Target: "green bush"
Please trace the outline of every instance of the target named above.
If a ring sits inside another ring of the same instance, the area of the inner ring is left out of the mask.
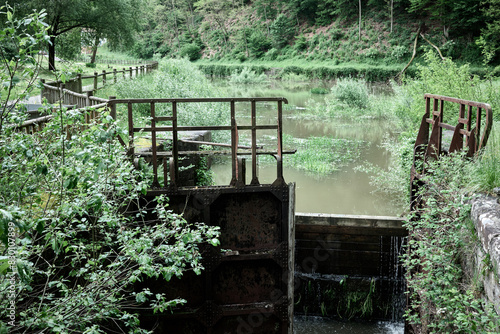
[[[259,30],[254,30],[256,31],[253,31],[249,38],[248,42],[248,46],[251,53],[255,58],[259,58],[263,56],[265,52],[270,49],[272,45],[270,40],[269,39],[266,34]]]
[[[360,80],[348,79],[339,79],[336,84],[331,90],[334,97],[339,101],[351,107],[364,108],[368,107],[369,100],[369,96],[368,89],[365,82]]]
[[[478,333],[499,333],[500,318],[491,304],[480,297],[485,291],[464,271],[466,259],[474,254],[476,248],[481,246],[478,242],[475,229],[470,220],[470,202],[468,196],[474,189],[473,179],[476,172],[474,164],[459,153],[448,156],[442,156],[438,161],[429,161],[426,166],[427,172],[423,179],[424,183],[420,193],[424,206],[410,216],[405,225],[409,233],[409,251],[403,256],[411,302],[406,313],[406,317],[409,323],[420,327],[423,333],[429,332],[440,333],[464,333],[472,331]]]
[[[192,61],[198,60],[201,56],[201,49],[199,45],[195,43],[190,43],[192,44],[187,44],[182,47],[179,53],[181,57],[188,57],[189,60]]]
[[[315,87],[310,90],[312,94],[327,94],[331,91],[329,89],[322,87]]]
[[[294,25],[294,21],[290,19],[284,14],[280,14],[272,23],[270,26],[270,33],[272,40],[274,48],[280,49],[287,45],[289,40],[291,39],[294,34],[295,27]]]
[[[294,46],[294,48],[299,51],[303,51],[307,49],[308,44],[307,43],[306,37],[302,34],[301,35],[297,37]]]
[[[4,163],[0,173],[0,291],[0,319],[9,319],[11,276],[15,279],[16,299],[14,332],[105,332],[113,324],[134,333],[147,333],[140,326],[137,310],[160,313],[186,302],[181,299],[167,299],[163,293],[154,294],[147,288],[138,288],[136,283],[147,278],[166,283],[174,276],[180,277],[186,269],[201,273],[201,253],[197,244],[204,241],[214,244],[217,231],[202,224],[189,225],[183,218],[170,212],[164,198],[156,198],[157,207],[148,213],[159,216],[155,224],[143,224],[147,210],[138,204],[140,195],[146,192],[151,182],[151,174],[148,168],[138,171],[124,153],[124,149],[115,138],[123,134],[109,115],[103,115],[99,123],[86,124],[84,113],[62,110],[36,135],[20,133],[0,134],[0,160]],[[125,213],[127,208],[136,207],[138,211],[131,215]],[[7,233],[17,236],[7,243]],[[12,266],[6,265],[8,258],[16,260]]]
[[[256,74],[256,72],[251,70],[250,69],[249,67],[245,67],[240,71],[236,70],[231,74],[230,79],[229,78],[230,83],[244,84],[261,83],[267,82],[268,80],[267,76],[263,73],[259,74]]]

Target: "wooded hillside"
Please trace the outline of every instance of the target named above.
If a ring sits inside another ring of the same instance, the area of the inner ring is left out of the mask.
[[[433,44],[440,48],[444,56],[471,63],[498,62],[497,52],[500,42],[497,32],[500,28],[500,0],[443,0],[439,1],[425,0],[253,0],[148,0],[143,9],[149,14],[144,16],[134,52],[137,56],[148,58],[156,54],[162,56],[182,55],[194,60],[200,57],[215,59],[259,59],[274,60],[300,58],[338,62],[355,61],[369,62],[374,61],[408,61],[413,51],[413,43],[418,31]],[[421,39],[420,47],[429,48],[430,44]]]

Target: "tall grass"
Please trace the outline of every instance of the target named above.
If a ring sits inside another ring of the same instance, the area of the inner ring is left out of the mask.
[[[496,122],[494,125],[485,149],[482,155],[478,158],[476,166],[477,166],[476,172],[477,176],[476,182],[480,191],[490,192],[493,188],[500,187],[500,122]]]
[[[159,68],[151,75],[138,77],[132,80],[119,82],[100,93],[105,96],[115,95],[119,98],[192,98],[217,97],[221,94],[197,68],[192,63],[185,59],[164,59],[159,62]],[[178,124],[184,126],[228,125],[230,120],[229,104],[211,103],[185,103],[178,105]],[[149,104],[134,105],[133,111],[135,119],[145,122],[150,114]],[[172,112],[170,103],[156,104],[156,116],[170,116]],[[213,138],[217,140],[226,140],[229,134],[213,133]],[[125,119],[125,111],[123,107],[117,112],[119,118]]]

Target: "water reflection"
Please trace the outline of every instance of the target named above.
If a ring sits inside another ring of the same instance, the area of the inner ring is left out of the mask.
[[[334,333],[343,334],[364,334],[368,333],[375,334],[402,334],[404,331],[404,327],[402,323],[383,322],[369,323],[341,322],[323,318],[321,317],[296,317],[294,319],[294,334],[330,334]]]

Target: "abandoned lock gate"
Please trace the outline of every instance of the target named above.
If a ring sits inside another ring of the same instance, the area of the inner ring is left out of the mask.
[[[165,293],[167,298],[185,298],[188,304],[161,314],[143,314],[140,323],[160,333],[293,333],[294,205],[295,184],[286,184],[283,178],[282,155],[290,152],[283,151],[281,122],[282,104],[288,102],[282,98],[262,98],[248,99],[240,98],[235,99],[158,99],[110,100],[111,108],[120,112],[120,105],[126,105],[129,129],[129,143],[123,142],[131,159],[143,158],[153,165],[154,185],[143,198],[144,206],[154,208],[156,195],[166,195],[169,199],[169,208],[178,213],[182,213],[188,222],[203,222],[208,225],[219,226],[221,231],[220,247],[207,246],[203,248],[203,265],[206,269],[198,276],[191,272],[179,279],[174,278],[167,284],[161,281],[149,280],[142,283],[147,285],[153,293]],[[232,179],[230,184],[206,187],[197,187],[192,184],[192,177],[183,177],[187,166],[181,171],[184,156],[201,157],[209,155],[231,155]],[[221,103],[227,105],[232,124],[225,126],[184,126],[178,123],[178,114],[186,103]],[[276,180],[271,184],[259,184],[257,157],[262,154],[273,155],[276,160]],[[257,125],[257,103],[277,103],[277,123]],[[145,104],[149,105],[151,126],[137,126],[133,118],[133,109],[136,104]],[[273,131],[275,140],[275,148],[265,151],[258,143],[259,131]],[[209,142],[208,131],[230,131],[231,145]],[[250,124],[238,125],[235,112],[237,103],[249,108]],[[136,137],[138,133],[151,133],[151,149],[141,150],[136,147]],[[250,133],[251,146],[239,145],[240,135],[244,130]],[[242,156],[248,156],[251,161],[251,174],[250,185],[245,181],[246,161]],[[168,114],[157,115],[157,104],[167,104]],[[199,150],[201,145],[220,146],[222,150]],[[153,223],[156,218],[152,209],[146,218]]]

